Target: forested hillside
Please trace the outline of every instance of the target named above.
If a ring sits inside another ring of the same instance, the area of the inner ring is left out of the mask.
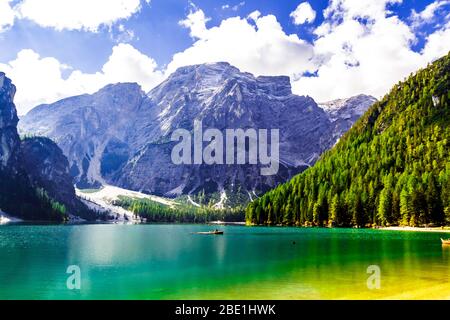
[[[246,219],[249,224],[320,225],[346,226],[395,225],[404,225],[415,226],[427,224],[450,224],[450,128],[449,89],[450,55],[447,55],[397,85],[379,102],[373,105],[333,149],[325,153],[314,166],[290,181],[269,192],[249,205],[246,212]]]

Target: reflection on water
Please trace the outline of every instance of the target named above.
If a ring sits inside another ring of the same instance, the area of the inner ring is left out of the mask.
[[[194,225],[76,225],[72,226],[36,225],[11,225],[0,227],[0,298],[63,299],[238,299],[318,299],[351,298],[444,298],[450,295],[449,274],[450,246],[441,246],[439,233],[422,233],[345,229],[254,228],[234,226],[223,227],[225,234],[221,236],[196,235],[191,232],[208,230],[208,226]],[[81,267],[82,288],[77,292],[66,289],[66,270],[69,265],[77,265]],[[378,265],[381,270],[381,290],[369,290],[366,286],[368,265]]]

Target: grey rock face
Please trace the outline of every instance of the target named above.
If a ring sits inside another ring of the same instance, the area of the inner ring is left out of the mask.
[[[140,116],[134,122],[136,130],[132,134],[131,140],[138,151],[114,177],[112,182],[124,187],[162,195],[171,195],[195,193],[204,189],[208,193],[235,189],[240,187],[247,192],[266,190],[289,178],[314,162],[328,145],[328,133],[329,121],[326,115],[311,98],[295,96],[291,92],[289,77],[255,77],[250,74],[241,72],[227,63],[218,63],[185,67],[179,69],[160,85],[151,91]],[[280,170],[276,176],[265,177],[260,174],[261,165],[175,165],[171,162],[170,153],[175,143],[169,141],[174,129],[181,128],[193,132],[194,120],[201,121],[204,129],[215,128],[224,133],[226,129],[280,129]]]
[[[333,139],[337,140],[346,132],[350,129],[353,124],[378,100],[371,96],[362,94],[350,98],[334,100],[329,102],[319,103],[319,106],[328,114],[329,118],[333,125]]]
[[[86,209],[75,196],[75,191],[69,171],[68,159],[63,154],[60,148],[53,142],[46,138],[37,137],[24,139],[21,144],[20,151],[21,166],[26,172],[30,181],[34,187],[43,188],[56,201],[65,205],[69,212],[75,215],[85,213]],[[87,215],[83,217],[89,218]]]
[[[33,193],[36,188],[43,188],[51,199],[65,205],[69,214],[81,215],[85,218],[95,218],[93,213],[77,199],[70,174],[67,159],[57,145],[47,138],[28,138],[21,142],[17,129],[18,119],[13,101],[15,92],[15,88],[10,79],[6,78],[4,73],[0,73],[0,173],[2,177],[2,193],[0,199],[0,207],[7,204],[11,214],[20,213],[25,218],[32,217],[36,219],[45,219],[46,217],[35,216],[32,212],[23,212],[23,203],[10,203],[9,198],[19,197],[18,201],[32,201],[35,205],[37,200]],[[16,211],[15,204],[22,209]],[[20,193],[26,191],[24,195]]]
[[[11,164],[14,163],[14,158],[15,152],[20,144],[20,140],[17,131],[17,127],[18,119],[15,107],[13,101],[16,90],[15,86],[12,84],[10,79],[6,78],[4,73],[0,72],[0,169],[9,167],[11,169]]]
[[[108,86],[93,95],[85,95],[66,99],[50,105],[43,105],[34,109],[21,120],[19,125],[22,132],[45,135],[57,142],[69,160],[71,172],[79,186],[89,186],[107,183],[126,188],[159,195],[171,196],[195,193],[204,190],[208,193],[237,190],[250,195],[273,187],[313,164],[323,152],[332,146],[336,140],[332,118],[309,97],[299,96],[292,94],[289,77],[255,77],[251,74],[242,72],[227,63],[216,63],[182,67],[146,95],[136,84],[118,84]],[[278,174],[273,176],[261,176],[260,171],[261,165],[174,165],[171,160],[171,152],[175,143],[170,140],[173,131],[180,128],[193,132],[194,120],[202,121],[203,129],[215,128],[224,133],[226,129],[280,129],[280,168]]]
[[[51,105],[41,105],[31,111],[19,122],[19,131],[48,137],[55,141],[69,159],[70,171],[79,187],[86,187],[98,185],[104,182],[102,171],[106,177],[118,169],[129,157],[128,137],[133,130],[134,115],[138,114],[143,101],[146,97],[137,84],[126,84],[110,85],[93,95],[84,95],[65,99]]]

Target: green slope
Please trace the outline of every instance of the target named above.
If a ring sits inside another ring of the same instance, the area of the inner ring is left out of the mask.
[[[341,140],[334,148],[323,155],[316,165],[294,178],[289,182],[269,192],[248,206],[246,212],[246,219],[248,224],[321,225],[348,226],[399,225],[450,224],[450,128],[449,89],[450,53],[396,86],[368,111]]]

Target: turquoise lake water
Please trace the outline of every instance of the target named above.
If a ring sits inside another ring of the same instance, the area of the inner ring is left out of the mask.
[[[446,234],[436,233],[384,231],[378,230],[259,227],[229,226],[219,228],[226,233],[222,236],[210,236],[191,234],[198,231],[207,231],[213,228],[205,225],[123,225],[103,224],[81,225],[20,225],[0,225],[0,299],[308,299],[443,298],[450,298],[450,249],[442,246],[439,239]],[[66,283],[68,276],[66,269],[72,265],[79,266],[81,273],[81,290],[68,290]],[[369,289],[367,268],[373,264],[380,268],[380,289]]]

